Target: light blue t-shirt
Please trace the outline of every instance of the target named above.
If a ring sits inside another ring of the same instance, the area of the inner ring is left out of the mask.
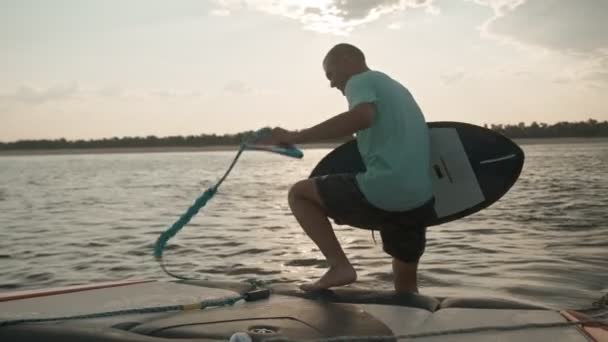
[[[373,103],[376,109],[372,127],[357,132],[356,136],[358,147],[367,171],[356,175],[358,185],[368,201],[376,207],[389,211],[402,211],[415,208],[430,200],[433,194],[430,167],[430,145],[429,130],[422,112],[411,94],[405,87],[382,72],[369,70],[351,77],[346,85],[345,93],[350,109],[362,103]]]

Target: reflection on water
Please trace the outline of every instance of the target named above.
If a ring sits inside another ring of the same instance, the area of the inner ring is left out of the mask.
[[[234,152],[201,152],[197,153],[163,153],[0,157],[0,261],[3,271],[0,275],[0,290],[33,288],[129,278],[165,278],[151,254],[157,236],[174,222],[199,194],[218,179],[234,156]],[[420,266],[421,292],[441,296],[497,296],[558,307],[586,307],[608,289],[608,141],[584,144],[523,145],[527,159],[520,179],[509,193],[496,204],[473,216],[429,229],[428,246]],[[242,280],[254,278],[272,282],[297,283],[320,276],[327,265],[313,243],[307,238],[291,215],[285,198],[291,183],[307,176],[311,169],[329,150],[307,150],[304,160],[296,160],[262,152],[246,152],[216,196],[166,248],[165,258],[171,270],[182,275],[219,280]],[[359,285],[391,289],[390,259],[382,251],[380,239],[375,245],[369,232],[338,225],[336,230],[347,254],[359,272]]]

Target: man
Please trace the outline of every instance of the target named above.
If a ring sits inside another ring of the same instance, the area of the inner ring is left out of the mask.
[[[259,144],[286,145],[350,136],[356,132],[357,144],[366,168],[364,173],[331,175],[297,182],[289,191],[288,201],[295,218],[327,259],[330,268],[319,280],[301,285],[301,290],[310,291],[350,284],[356,281],[356,272],[345,255],[335,235],[328,217],[333,218],[335,222],[362,228],[380,230],[384,251],[393,257],[394,286],[397,292],[417,292],[417,266],[426,244],[426,228],[422,223],[428,216],[433,215],[433,195],[430,171],[429,133],[423,114],[408,90],[399,83],[383,73],[369,69],[362,51],[350,44],[338,44],[329,51],[323,61],[324,70],[332,88],[338,88],[347,99],[349,110],[313,127],[297,132],[276,128],[267,136],[258,141]]]

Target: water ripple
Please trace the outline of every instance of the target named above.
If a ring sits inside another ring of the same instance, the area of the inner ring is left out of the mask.
[[[85,155],[0,157],[0,246],[3,271],[0,275],[0,291],[143,277],[157,279],[163,276],[152,254],[157,237],[173,223],[203,191],[215,182],[235,155],[231,151],[222,152]],[[496,296],[558,308],[587,306],[608,289],[608,211],[608,141],[591,144],[524,145],[526,163],[519,180],[508,194],[496,204],[472,216],[429,229],[427,248],[419,266],[419,279],[422,293],[441,296]],[[327,269],[327,261],[294,220],[287,203],[287,193],[294,182],[307,177],[309,171],[329,150],[306,150],[306,158],[296,161],[265,153],[246,153],[216,196],[165,248],[165,262],[171,271],[181,275],[220,280],[262,279],[272,283],[298,283],[319,277]],[[383,252],[380,236],[373,242],[369,232],[338,225],[334,230],[359,275],[359,285],[382,289],[392,289],[391,259]]]

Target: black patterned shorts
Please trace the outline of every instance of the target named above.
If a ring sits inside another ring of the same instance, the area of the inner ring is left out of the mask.
[[[423,254],[426,246],[426,227],[423,223],[435,215],[434,208],[434,198],[417,208],[401,212],[391,212],[380,209],[369,203],[359,188],[354,174],[335,174],[314,178],[318,191],[328,215],[336,224],[353,226],[359,228],[380,231],[383,244],[383,249],[386,253],[403,262],[417,262]]]

